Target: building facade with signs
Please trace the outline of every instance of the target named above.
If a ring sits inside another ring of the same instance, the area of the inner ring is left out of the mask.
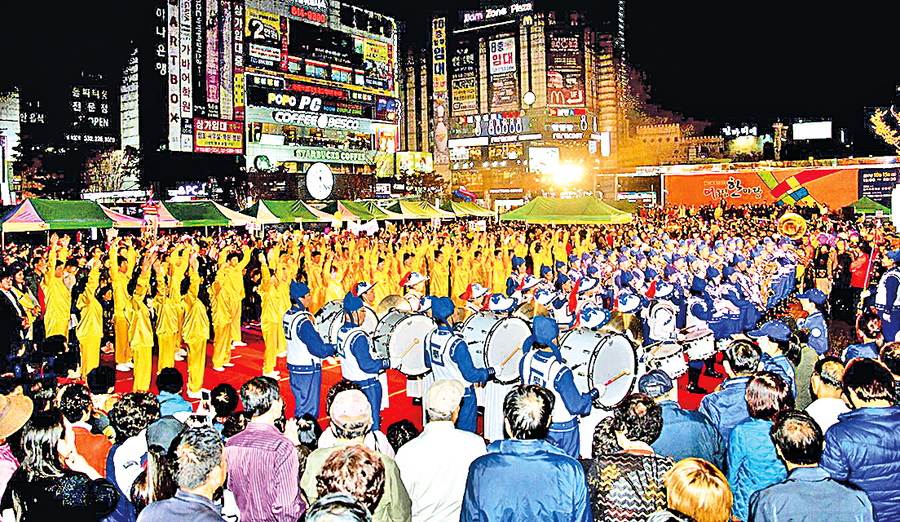
[[[372,196],[375,174],[393,173],[394,153],[398,148],[400,116],[396,22],[392,18],[346,4],[321,0],[253,0],[246,3],[243,39],[246,45],[244,73],[246,139],[245,152],[248,172],[280,170],[295,174],[301,198],[316,196],[306,190],[305,173],[315,165],[332,173],[334,197]]]
[[[436,170],[446,169],[454,189],[462,186],[489,201],[538,192],[562,168],[578,168],[586,178],[611,165],[616,143],[618,120],[616,70],[612,36],[597,32],[579,13],[535,12],[532,2],[513,1],[504,6],[460,13],[458,17],[436,17],[432,22],[432,41],[427,53],[431,107],[415,102],[423,96],[407,82],[404,97],[406,108],[420,107],[414,116],[430,123],[429,141],[417,139],[418,150],[432,150]],[[406,142],[412,143],[413,124],[408,125]]]

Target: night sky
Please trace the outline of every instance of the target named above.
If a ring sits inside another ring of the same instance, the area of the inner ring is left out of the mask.
[[[857,0],[852,2],[695,0],[680,2],[656,0],[629,0],[627,19],[627,46],[631,62],[647,75],[653,103],[693,118],[720,124],[758,121],[766,125],[772,118],[817,117],[834,118],[840,127],[849,127],[859,146],[876,143],[864,129],[864,106],[885,106],[895,102],[895,86],[900,83],[900,47],[891,21],[900,22],[900,2],[876,2]],[[7,1],[0,22],[0,85],[27,83],[49,85],[72,78],[81,67],[117,76],[128,50],[127,42],[137,13],[132,3],[109,0],[82,2],[47,0],[40,2]],[[354,3],[407,21],[407,36],[423,43],[430,11],[437,3],[405,0],[358,0]],[[440,3],[447,12],[478,7],[477,0]],[[589,11],[602,0],[567,2],[566,9]],[[537,10],[560,6],[559,2],[537,1]]]

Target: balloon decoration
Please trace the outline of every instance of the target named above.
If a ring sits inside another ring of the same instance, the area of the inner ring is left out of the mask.
[[[459,188],[453,191],[453,195],[461,199],[466,202],[473,202],[475,199],[475,194],[467,190],[464,186],[460,186]]]

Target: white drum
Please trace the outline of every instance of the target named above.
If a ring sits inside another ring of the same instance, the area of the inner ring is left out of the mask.
[[[688,365],[684,357],[683,349],[680,345],[673,343],[666,343],[657,347],[649,353],[649,358],[646,365],[651,369],[659,369],[666,373],[673,381],[687,372]]]
[[[469,347],[472,360],[476,367],[482,368],[493,367],[496,373],[495,377],[501,384],[509,384],[517,382],[520,378],[519,371],[519,363],[523,355],[521,348],[525,341],[531,334],[531,329],[526,321],[517,317],[503,317],[490,312],[479,312],[468,318],[459,330],[461,335]]]
[[[390,357],[391,361],[391,367],[398,370],[408,376],[419,376],[424,374],[429,370],[425,363],[424,350],[425,336],[437,327],[429,316],[393,309],[385,314],[378,323],[373,334],[373,344],[377,352]]]
[[[687,355],[689,360],[696,361],[705,360],[714,355],[716,351],[716,345],[714,335],[712,331],[707,329],[696,330],[687,334],[683,342],[684,351]]]
[[[316,314],[314,323],[317,330],[325,343],[334,344],[337,342],[337,335],[344,322],[343,305],[341,301],[336,300],[325,304]],[[366,311],[365,318],[361,326],[364,331],[370,334],[374,332],[378,322],[378,318],[374,310],[369,305],[363,304]]]
[[[580,392],[585,393],[602,385],[606,387],[606,392],[594,401],[594,406],[608,410],[618,405],[633,389],[637,380],[638,362],[633,344],[624,335],[578,328],[563,334],[559,347],[566,364],[573,373],[575,383]]]

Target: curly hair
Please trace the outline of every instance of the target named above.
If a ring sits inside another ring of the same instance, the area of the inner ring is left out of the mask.
[[[662,407],[647,395],[639,393],[628,395],[616,409],[615,416],[616,420],[615,425],[616,431],[622,432],[630,441],[639,441],[651,444],[659,438],[662,428]]]
[[[150,392],[132,392],[122,396],[109,413],[110,422],[116,433],[117,443],[122,443],[127,439],[136,435],[160,418],[160,409],[158,399]]]
[[[325,462],[322,469],[317,476],[317,491],[320,498],[330,493],[343,492],[355,498],[373,513],[384,492],[385,469],[382,461],[373,451],[362,445],[355,445],[341,448],[334,451]]]
[[[86,386],[76,383],[66,387],[60,398],[60,409],[64,417],[71,423],[75,423],[81,421],[85,415],[90,413],[92,405],[90,392]]]

